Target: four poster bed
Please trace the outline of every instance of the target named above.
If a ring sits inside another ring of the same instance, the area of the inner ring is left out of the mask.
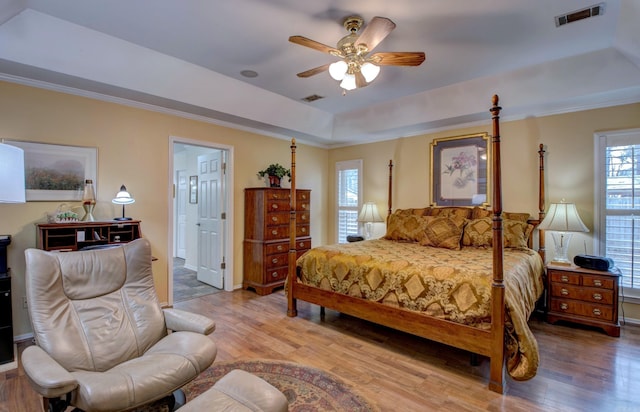
[[[296,300],[303,300],[366,320],[488,357],[490,361],[489,389],[502,394],[505,388],[505,368],[515,380],[526,380],[534,376],[538,365],[538,347],[527,321],[543,291],[544,251],[544,236],[539,236],[539,253],[532,251],[532,230],[544,216],[544,150],[540,144],[539,209],[538,220],[527,220],[528,214],[502,212],[501,169],[498,96],[494,96],[492,109],[493,134],[491,146],[492,211],[476,207],[432,207],[391,211],[392,163],[389,164],[389,213],[385,238],[313,248],[298,259],[295,248],[296,199],[295,192],[296,183],[295,140],[292,140],[289,272],[286,286],[289,316],[297,316]]]

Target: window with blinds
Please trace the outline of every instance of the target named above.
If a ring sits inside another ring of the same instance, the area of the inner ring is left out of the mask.
[[[598,240],[599,246],[599,254],[604,255],[614,260],[616,266],[620,269],[622,274],[621,283],[622,287],[637,289],[640,294],[640,130],[600,134],[597,158],[597,185],[600,235]]]
[[[362,160],[336,162],[337,209],[337,243],[347,243],[346,239],[348,235],[357,235],[359,232],[359,227],[358,216],[361,196],[362,184]]]

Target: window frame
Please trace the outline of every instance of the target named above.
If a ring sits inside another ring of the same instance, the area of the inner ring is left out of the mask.
[[[640,128],[600,132],[594,134],[594,230],[593,247],[595,255],[606,256],[606,220],[607,216],[606,197],[607,180],[606,161],[606,147],[619,145],[632,144],[636,145],[640,144]],[[640,303],[640,282],[636,288],[628,287],[624,287],[621,278],[620,287],[620,294],[624,296],[627,301],[632,301],[635,303]],[[636,209],[629,209],[629,214],[636,214],[640,217],[640,211],[635,212]],[[610,144],[610,140],[618,139],[621,142],[614,144]]]
[[[335,193],[336,197],[335,204],[335,231],[336,229],[334,243],[340,243],[341,224],[340,219],[340,213],[344,210],[355,210],[357,216],[363,203],[362,201],[363,193],[363,159],[354,159],[350,160],[338,161],[335,164]],[[340,203],[341,196],[340,191],[340,172],[348,170],[352,170],[355,169],[358,171],[358,181],[357,206],[341,206]],[[362,229],[362,223],[358,222],[358,233],[361,233]]]

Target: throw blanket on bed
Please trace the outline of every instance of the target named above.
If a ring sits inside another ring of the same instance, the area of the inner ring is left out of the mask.
[[[492,273],[492,249],[469,247],[456,250],[423,246],[417,243],[406,243],[382,239],[367,241],[314,248],[298,259],[297,264],[301,269],[301,282],[319,288],[420,312],[432,316],[484,329],[490,329],[490,308]],[[504,252],[504,275],[505,283],[507,367],[510,376],[518,380],[526,380],[535,376],[538,364],[538,349],[536,340],[529,328],[527,322],[543,289],[543,261],[537,253],[529,249],[506,248]]]

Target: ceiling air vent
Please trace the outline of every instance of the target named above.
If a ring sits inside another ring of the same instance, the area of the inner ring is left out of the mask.
[[[320,96],[316,94],[314,94],[300,99],[307,102],[311,102],[324,98],[323,96]]]
[[[579,10],[566,14],[555,17],[555,21],[556,27],[558,27],[574,22],[588,18],[604,14],[605,8],[605,3],[599,3],[601,4],[594,5],[584,9]]]

